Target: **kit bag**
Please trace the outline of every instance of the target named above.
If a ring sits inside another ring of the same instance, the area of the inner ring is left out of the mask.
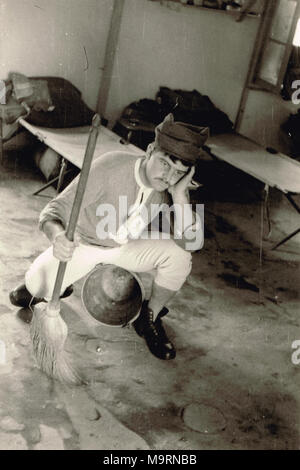
[[[174,116],[175,121],[179,121],[200,126],[206,126],[210,128],[210,134],[213,135],[224,133],[228,133],[233,131],[233,124],[225,113],[216,107],[212,102],[209,97],[201,94],[196,90],[191,91],[177,90],[173,90],[166,87],[160,87],[155,99],[161,107],[162,114],[166,115],[172,112]]]
[[[155,127],[162,121],[164,116],[160,105],[155,100],[147,99],[142,99],[132,103],[125,107],[120,118],[116,123],[113,129],[114,132],[120,136],[126,141],[131,143],[144,150],[146,150],[147,146],[155,139]]]
[[[287,120],[280,126],[286,137],[288,141],[290,148],[290,153],[289,151],[290,156],[300,161],[300,131],[299,133],[300,125],[300,109],[294,114],[290,114]]]
[[[148,145],[155,139],[155,128],[169,113],[173,113],[175,121],[185,122],[191,124],[210,128],[211,135],[233,132],[233,125],[226,114],[214,106],[208,96],[201,95],[197,90],[190,91],[178,90],[173,90],[166,87],[160,87],[155,100],[147,99],[143,99],[131,103],[124,108],[121,116],[116,123],[112,130],[126,141],[132,143],[145,151]]]

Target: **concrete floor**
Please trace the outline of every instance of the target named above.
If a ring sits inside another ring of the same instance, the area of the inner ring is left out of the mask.
[[[69,327],[68,349],[89,381],[88,385],[69,387],[47,378],[35,365],[30,346],[29,325],[22,320],[29,312],[12,307],[8,300],[8,292],[23,280],[23,274],[35,257],[49,245],[46,238],[37,230],[38,213],[48,200],[44,197],[34,197],[30,195],[43,182],[43,178],[22,155],[7,154],[1,170],[1,246],[0,338],[6,347],[6,361],[0,365],[1,382],[0,393],[0,449],[157,449],[161,450],[230,449],[299,449],[299,400],[300,366],[292,363],[292,342],[300,339],[299,298],[299,236],[275,251],[270,251],[271,244],[300,225],[296,213],[276,190],[270,193],[272,236],[266,240],[267,222],[261,230],[261,198],[247,196],[244,188],[257,189],[253,180],[226,193],[226,185],[211,194],[204,189],[206,238],[204,249],[194,255],[193,271],[183,289],[170,304],[170,312],[164,323],[177,349],[177,358],[170,362],[159,361],[149,353],[142,339],[136,336],[132,328],[118,329],[95,326],[84,312],[80,302],[80,282],[75,285],[75,294],[61,303],[62,314]],[[55,194],[51,187],[47,194]]]

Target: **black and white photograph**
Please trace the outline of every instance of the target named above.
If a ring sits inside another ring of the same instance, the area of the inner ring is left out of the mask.
[[[0,0],[0,451],[91,451],[97,465],[120,465],[131,469],[140,465],[201,465],[200,451],[269,451],[300,450],[300,0]]]

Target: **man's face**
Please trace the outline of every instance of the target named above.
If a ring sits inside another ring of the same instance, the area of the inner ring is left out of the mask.
[[[190,169],[179,160],[173,162],[168,155],[164,152],[160,150],[154,150],[149,158],[146,163],[145,171],[145,175],[148,183],[151,187],[160,192],[167,190],[171,186],[176,184]]]

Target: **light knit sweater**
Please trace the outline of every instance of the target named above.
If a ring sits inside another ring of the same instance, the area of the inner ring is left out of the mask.
[[[115,227],[117,232],[130,214],[120,211],[120,196],[126,201],[126,208],[139,205],[138,197],[147,195],[142,203],[148,208],[153,204],[159,205],[163,204],[172,205],[171,195],[165,191],[159,192],[144,186],[139,176],[139,164],[146,157],[120,151],[113,151],[105,154],[93,162],[90,172],[81,208],[76,230],[82,243],[114,248],[120,244],[115,241],[117,237],[110,236],[100,237],[97,228],[107,213],[104,214],[105,205],[109,204],[114,208],[116,215]],[[46,220],[59,220],[66,229],[69,219],[79,177],[78,175],[67,187],[67,188],[47,204],[40,214],[39,225],[41,230]],[[176,243],[185,249],[185,236],[180,239],[174,239]],[[151,217],[145,223],[146,227],[151,221]],[[99,215],[99,209],[102,205],[102,215]],[[192,241],[190,236],[187,241]]]

